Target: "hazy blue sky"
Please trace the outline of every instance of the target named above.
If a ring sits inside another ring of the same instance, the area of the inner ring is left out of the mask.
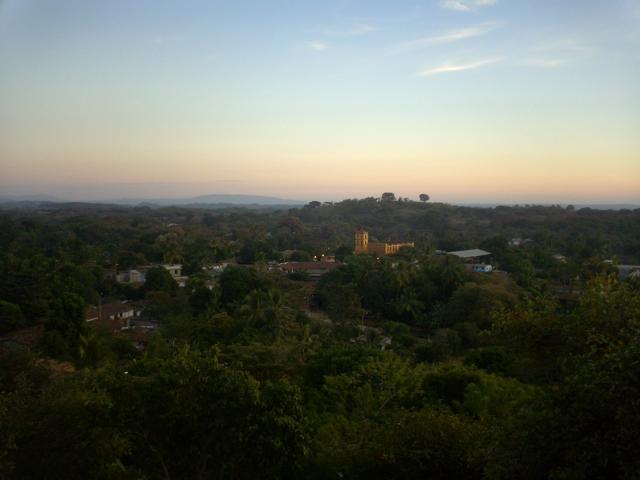
[[[640,201],[640,0],[548,0],[316,1],[0,0],[0,193],[50,193],[69,197],[166,196],[212,193],[253,193],[295,198],[337,199],[391,191],[410,197],[424,191],[443,201]]]

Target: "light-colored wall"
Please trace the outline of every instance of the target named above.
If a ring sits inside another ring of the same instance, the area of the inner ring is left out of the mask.
[[[403,247],[414,247],[414,242],[396,243],[392,244],[380,242],[368,242],[368,232],[364,231],[356,231],[355,236],[355,246],[354,250],[356,254],[363,253],[374,253],[378,255],[394,255]]]

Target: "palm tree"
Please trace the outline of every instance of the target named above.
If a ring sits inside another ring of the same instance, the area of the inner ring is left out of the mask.
[[[99,340],[98,336],[94,330],[89,330],[84,334],[79,336],[78,343],[78,359],[83,366],[96,366],[99,359]]]
[[[263,291],[258,290],[254,290],[247,295],[240,310],[247,320],[252,323],[260,323],[264,314],[265,306],[265,295]]]
[[[396,299],[395,305],[396,311],[400,317],[408,318],[409,322],[415,323],[418,318],[424,313],[424,304],[418,299],[414,289],[405,289],[400,297]]]
[[[400,294],[402,289],[408,286],[412,281],[415,274],[414,271],[408,263],[404,262],[399,262],[395,269],[395,278],[397,286],[396,299]]]
[[[281,329],[283,320],[285,307],[284,300],[282,293],[276,290],[262,291],[264,290],[254,290],[246,296],[243,306],[241,308],[241,312],[249,322],[254,324],[265,330],[271,331],[277,334]]]
[[[438,273],[439,273],[439,281],[443,298],[444,299],[448,298],[462,282],[462,272],[463,274],[462,266],[450,256],[446,255],[444,262],[440,266]]]

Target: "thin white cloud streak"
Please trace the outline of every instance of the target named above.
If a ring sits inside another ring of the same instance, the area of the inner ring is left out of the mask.
[[[469,12],[477,9],[483,7],[496,5],[497,0],[441,0],[440,5],[444,8],[450,10],[462,12]]]
[[[159,34],[161,35],[149,36],[145,38],[145,43],[156,46],[162,46],[179,41],[181,37],[177,35],[165,35]]]
[[[445,73],[452,73],[475,69],[498,63],[504,60],[502,57],[496,57],[463,64],[453,64],[449,63],[421,71],[418,75],[423,77],[427,77]]]
[[[546,68],[556,68],[565,65],[569,61],[573,62],[585,60],[598,53],[599,49],[586,43],[580,39],[575,37],[561,37],[552,39],[529,48],[528,55],[520,64],[526,66]]]
[[[325,43],[320,41],[313,41],[308,44],[308,47],[312,50],[317,52],[321,52],[327,50],[329,45]]]
[[[586,44],[579,39],[568,37],[566,38],[557,38],[532,47],[529,51],[536,52],[544,52],[557,51],[574,52],[588,54],[595,52],[597,49],[594,47]]]
[[[390,49],[390,53],[399,53],[411,51],[431,46],[451,43],[476,37],[487,34],[496,27],[492,25],[479,26],[453,30],[437,36],[418,38],[410,41],[399,43]]]
[[[360,23],[352,26],[348,28],[343,29],[327,28],[315,30],[313,31],[322,35],[333,37],[355,37],[365,35],[373,32],[379,29],[367,23]]]
[[[361,24],[354,26],[349,32],[350,37],[351,36],[358,36],[367,34],[372,32],[376,30],[376,28],[370,25],[366,24]]]
[[[546,68],[556,68],[564,66],[567,62],[561,59],[535,58],[531,58],[520,61],[518,64],[519,65],[531,67]]]

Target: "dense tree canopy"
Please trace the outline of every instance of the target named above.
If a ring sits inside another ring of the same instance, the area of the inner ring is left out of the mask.
[[[640,392],[640,281],[617,277],[617,263],[640,263],[640,211],[603,211],[534,206],[473,209],[388,196],[331,203],[313,202],[299,209],[272,210],[161,208],[72,205],[3,210],[0,219],[0,478],[99,479],[179,478],[438,479],[635,479],[639,470]],[[99,326],[85,321],[87,306],[124,301],[141,307],[140,328]],[[353,253],[353,231],[360,226],[369,230],[371,241],[410,240],[417,244],[392,257]],[[304,272],[288,275],[274,268],[278,261],[312,261],[326,254],[341,261],[317,280]],[[477,274],[462,260],[442,252],[466,248],[486,248],[497,271]],[[115,273],[132,267],[147,271],[145,285],[117,283]],[[181,262],[189,280],[180,288],[162,263]]]

